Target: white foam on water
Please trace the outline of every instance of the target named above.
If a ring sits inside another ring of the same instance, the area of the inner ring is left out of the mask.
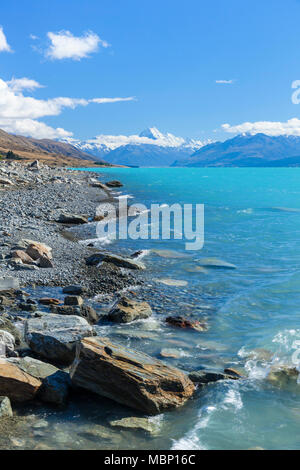
[[[181,438],[177,441],[173,440],[173,444],[170,450],[208,450],[200,440],[199,432],[201,429],[205,429],[208,426],[211,416],[216,409],[216,406],[206,406],[201,408],[198,415],[198,420],[195,426],[187,433]]]
[[[228,406],[232,407],[236,410],[239,410],[243,408],[243,403],[242,398],[240,393],[237,389],[231,388],[225,395],[222,407],[225,409],[228,409]]]

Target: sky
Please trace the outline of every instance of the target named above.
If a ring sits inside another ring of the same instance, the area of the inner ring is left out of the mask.
[[[9,132],[40,137],[89,139],[98,135],[135,135],[148,127],[155,126],[164,133],[169,132],[175,135],[200,139],[223,140],[241,132],[264,132],[274,135],[284,133],[300,135],[300,82],[300,0],[209,0],[150,0],[113,0],[109,1],[95,0],[11,0],[0,4],[0,128]]]

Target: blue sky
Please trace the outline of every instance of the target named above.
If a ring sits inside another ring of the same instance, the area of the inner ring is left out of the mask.
[[[108,2],[100,0],[13,0],[0,3],[1,25],[10,51],[5,50],[3,40],[0,55],[0,77],[4,82],[0,91],[0,127],[13,131],[21,129],[38,137],[40,122],[54,129],[61,128],[83,140],[101,134],[135,134],[150,126],[156,126],[163,132],[203,139],[225,139],[234,135],[221,128],[224,123],[232,133],[249,129],[253,131],[266,129],[259,121],[269,121],[268,127],[273,132],[273,122],[277,122],[274,130],[292,128],[291,133],[300,134],[300,107],[291,102],[292,82],[300,78],[300,2],[296,0],[226,0],[187,0],[183,1],[175,0],[112,0]],[[37,81],[43,88],[26,89],[24,83],[11,82],[12,78],[25,78]],[[97,98],[128,98],[128,100],[102,104],[87,101]],[[84,103],[73,102],[68,104],[49,101],[58,97],[85,99]],[[34,96],[33,107],[43,108],[38,112],[30,110],[30,103],[21,101],[26,96]],[[15,105],[17,110],[8,114],[7,109]],[[234,127],[250,121],[251,126]],[[48,133],[47,129],[41,129],[41,136]],[[51,38],[56,44],[50,50]],[[83,43],[76,42],[76,38],[83,38]],[[52,108],[51,116],[47,110],[47,106]],[[225,80],[233,83],[215,83]],[[294,118],[291,125],[285,122]],[[69,41],[65,31],[70,31]]]

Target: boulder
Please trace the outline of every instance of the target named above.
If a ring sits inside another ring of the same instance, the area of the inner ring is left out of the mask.
[[[79,225],[88,223],[88,219],[85,217],[81,215],[79,215],[64,213],[65,214],[61,214],[58,220],[59,223],[70,224]]]
[[[30,375],[24,372],[16,365],[0,359],[0,394],[9,398],[13,402],[24,402],[32,400],[36,395],[41,386],[41,381]]]
[[[54,266],[51,260],[46,256],[41,256],[38,261],[38,266],[41,268],[53,268]]]
[[[91,307],[86,305],[78,306],[71,306],[65,305],[63,306],[53,307],[51,312],[61,315],[74,315],[86,319],[90,324],[94,324],[98,323],[99,319],[99,317],[96,311]]]
[[[123,185],[120,181],[114,180],[112,181],[110,181],[106,183],[106,186],[110,188],[118,188],[123,187]]]
[[[83,304],[83,298],[79,296],[75,296],[71,295],[70,296],[66,296],[64,300],[64,304],[67,306],[82,306]]]
[[[76,342],[87,336],[92,336],[95,334],[93,329],[84,318],[77,316],[69,315],[71,316],[49,314],[45,314],[40,318],[33,318],[26,321],[25,328],[25,338],[31,349],[37,354],[51,361],[68,365],[74,360],[76,348]]]
[[[15,339],[13,335],[6,331],[2,330],[0,330],[0,357],[5,357],[10,355],[14,352],[15,346]]]
[[[24,372],[40,380],[42,383],[38,393],[38,397],[41,401],[61,406],[65,404],[67,400],[71,383],[69,374],[61,370],[50,364],[35,359],[28,356],[29,357],[21,358],[8,359],[9,362],[18,366]]]
[[[96,188],[100,188],[101,189],[106,190],[108,189],[106,185],[98,181],[99,182],[91,182],[91,186]]]
[[[34,264],[35,262],[25,251],[21,250],[16,250],[11,253],[12,260],[13,259],[19,259],[25,264]]]
[[[21,341],[21,335],[19,331],[15,326],[7,317],[3,316],[1,316],[0,319],[0,330],[3,330],[9,333],[14,337],[15,343],[16,345],[20,345]]]
[[[5,417],[6,418],[13,417],[13,412],[11,407],[11,403],[8,397],[0,396],[0,419]]]
[[[210,383],[216,382],[222,380],[237,380],[241,377],[238,377],[234,375],[226,374],[219,371],[212,370],[208,370],[204,369],[205,370],[194,371],[190,373],[189,372],[189,377],[193,383],[204,385]]]
[[[180,316],[175,317],[171,316],[166,318],[166,322],[171,325],[175,327],[186,329],[193,329],[199,331],[207,331],[207,324],[204,322],[200,322],[196,320],[188,319],[181,316]]]
[[[18,244],[21,248],[21,249],[25,249],[26,253],[34,260],[38,260],[39,258],[44,256],[48,258],[48,259],[52,259],[52,248],[42,243],[31,240],[26,239],[22,239]]]
[[[97,338],[84,339],[78,343],[76,358],[71,368],[70,374],[74,385],[108,398],[122,404],[149,414],[157,414],[182,405],[193,395],[195,387],[191,380],[182,372],[166,365],[160,361],[147,355],[142,352],[128,348],[118,344],[113,344],[106,338]]]
[[[67,286],[63,288],[63,292],[64,294],[73,295],[80,295],[85,293],[86,289],[83,287],[79,285],[70,285],[72,286]]]
[[[144,264],[138,261],[129,258],[125,258],[120,256],[109,253],[97,253],[92,255],[86,259],[86,264],[89,266],[95,266],[102,262],[105,262],[113,264],[116,266],[128,269],[141,270],[146,269]]]
[[[117,301],[108,314],[106,318],[110,321],[118,323],[128,323],[138,319],[146,319],[152,315],[152,310],[150,306],[147,302],[138,302],[134,300],[130,299],[126,297],[122,297],[119,301]]]
[[[235,377],[238,379],[243,377],[243,374],[239,371],[233,368],[225,368],[224,371],[225,374]]]

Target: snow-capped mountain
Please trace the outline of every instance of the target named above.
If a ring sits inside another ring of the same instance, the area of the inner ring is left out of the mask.
[[[81,150],[97,157],[102,158],[111,163],[136,166],[169,166],[176,160],[186,159],[209,142],[205,142],[198,140],[181,138],[169,133],[164,134],[154,127],[145,130],[138,135],[132,135],[128,136],[122,135],[99,135],[92,139],[81,141],[74,139],[69,139],[66,141]]]

